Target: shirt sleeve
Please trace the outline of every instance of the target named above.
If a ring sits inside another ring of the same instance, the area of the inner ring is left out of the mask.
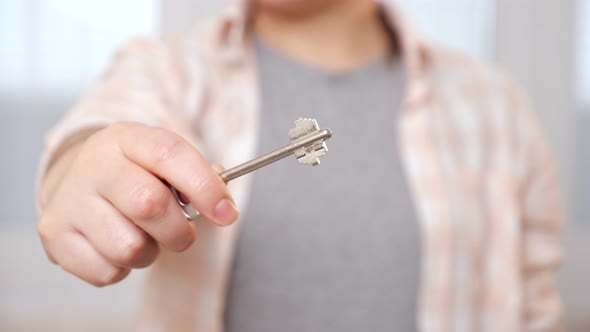
[[[142,39],[135,39],[128,42],[117,51],[110,65],[97,82],[46,136],[44,149],[38,170],[36,185],[37,189],[37,203],[39,208],[39,190],[47,171],[58,157],[72,145],[92,132],[105,127],[115,122],[126,121],[134,121],[156,126],[165,126],[169,123],[177,122],[185,91],[187,76],[182,67],[182,61],[177,52],[162,41]]]
[[[523,331],[563,331],[563,309],[561,300],[557,290],[556,279],[556,273],[562,261],[562,250],[560,242],[562,226],[564,221],[564,212],[562,199],[555,162],[538,119],[531,110],[527,99],[521,91],[513,86],[511,94],[520,123],[523,152],[525,156],[526,174],[521,187],[521,195],[523,238],[522,264],[523,278]]]

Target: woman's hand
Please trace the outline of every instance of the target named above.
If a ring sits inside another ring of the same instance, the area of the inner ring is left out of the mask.
[[[192,145],[173,132],[136,123],[117,123],[95,133],[80,146],[62,174],[54,180],[55,186],[46,197],[42,215],[38,224],[38,230],[49,259],[67,271],[96,286],[103,286],[118,282],[127,276],[131,269],[146,267],[156,259],[160,245],[167,249],[180,252],[188,249],[195,240],[195,225],[185,219],[182,211],[164,180],[182,192],[207,220],[221,226],[233,223],[239,214],[223,182],[209,163]]]

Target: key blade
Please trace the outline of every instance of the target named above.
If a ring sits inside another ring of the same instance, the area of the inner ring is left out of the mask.
[[[220,176],[224,182],[228,182],[234,179],[274,162],[289,156],[306,147],[314,146],[318,142],[322,142],[328,139],[333,135],[330,129],[321,129],[323,130],[316,131],[292,141],[287,145],[277,149],[259,157],[239,165],[220,173]]]

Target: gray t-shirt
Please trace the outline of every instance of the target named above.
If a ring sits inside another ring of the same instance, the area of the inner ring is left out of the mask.
[[[254,173],[250,202],[243,217],[227,299],[225,320],[227,332],[386,331],[415,331],[417,292],[420,273],[420,236],[414,207],[400,160],[397,125],[405,78],[400,59],[385,58],[347,73],[328,73],[320,69],[293,61],[254,38],[261,82],[261,106],[259,152],[268,152],[288,142],[288,130],[299,116],[316,118],[321,127],[332,128],[333,136],[327,143],[329,150],[317,167],[299,165],[295,157],[277,162]]]

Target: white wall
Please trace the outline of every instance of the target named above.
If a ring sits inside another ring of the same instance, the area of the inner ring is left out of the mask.
[[[193,26],[196,22],[216,14],[233,1],[230,0],[164,0],[161,4],[161,24],[163,34],[183,32]]]
[[[578,4],[586,11],[576,10],[576,4],[574,0],[551,1],[521,0],[498,0],[496,46],[497,60],[512,72],[526,89],[547,130],[559,162],[561,178],[567,199],[568,217],[562,243],[565,250],[565,262],[559,274],[559,285],[566,307],[568,331],[590,331],[590,320],[588,313],[590,300],[584,290],[590,277],[590,222],[576,217],[590,215],[586,197],[578,193],[588,193],[590,188],[581,188],[590,183],[587,168],[583,169],[579,165],[590,165],[590,154],[586,152],[590,139],[590,116],[582,116],[578,111],[575,89],[576,82],[580,88],[589,83],[590,73],[585,73],[589,64],[588,53],[590,31],[580,31],[575,39],[575,17],[580,20],[580,27],[588,29],[590,18],[587,0],[579,0]]]
[[[411,18],[413,23],[424,33],[435,40],[456,48],[475,56],[490,60],[494,60],[496,16],[496,4],[494,0],[445,0],[441,1],[425,0],[394,0],[389,2],[396,4]]]
[[[574,78],[573,74],[574,46],[574,0],[540,2],[535,0],[498,0],[498,10],[496,43],[497,47],[497,60],[513,74],[528,92],[534,107],[543,121],[560,162],[560,168],[566,193],[571,196],[571,176],[573,172],[572,158],[573,148],[572,144],[574,105]]]

